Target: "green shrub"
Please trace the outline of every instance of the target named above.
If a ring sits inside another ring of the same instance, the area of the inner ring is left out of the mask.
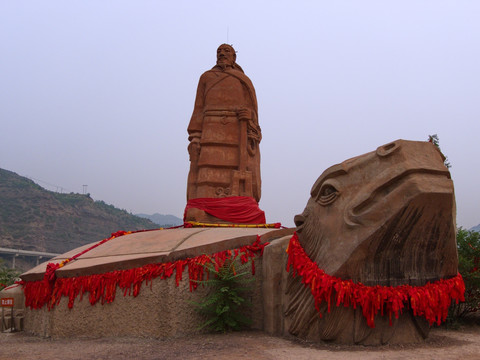
[[[16,270],[8,268],[4,265],[2,259],[0,259],[0,290],[14,283],[15,279],[19,276],[19,274]]]
[[[244,297],[245,291],[251,290],[251,287],[246,285],[255,279],[247,276],[249,273],[250,263],[239,265],[235,258],[226,260],[223,266],[218,266],[213,258],[211,263],[205,265],[206,270],[209,272],[210,279],[197,282],[211,288],[206,297],[202,302],[191,302],[199,313],[205,316],[206,320],[198,329],[207,328],[216,332],[226,332],[230,330],[239,330],[246,326],[250,325],[252,321],[245,315],[244,308],[252,304]]]
[[[433,134],[435,135],[429,135],[428,140],[430,142],[434,144],[443,155],[445,157],[444,162],[444,164],[448,169],[451,168],[451,164],[448,159],[441,151],[439,143],[439,138],[437,134]]]
[[[480,233],[466,230],[460,227],[457,232],[457,243],[459,263],[459,271],[464,280],[466,289],[465,294],[465,302],[460,304],[453,304],[450,312],[452,317],[459,318],[471,313],[477,312],[480,308]]]

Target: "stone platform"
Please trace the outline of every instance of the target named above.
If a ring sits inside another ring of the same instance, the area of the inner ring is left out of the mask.
[[[282,243],[281,249],[270,256],[270,245],[265,248],[264,256],[255,258],[256,273],[253,288],[247,295],[252,304],[248,311],[248,315],[253,321],[252,327],[270,332],[274,329],[278,329],[277,319],[282,311],[281,303],[275,305],[271,302],[280,302],[284,281],[278,277],[280,272],[285,277],[285,248],[294,229],[230,228],[182,228],[139,232],[114,238],[88,252],[56,271],[57,278],[64,278],[104,273],[116,270],[124,270],[155,263],[163,263],[237,248],[254,243],[258,234],[262,243]],[[90,305],[87,294],[81,299],[77,298],[72,309],[68,308],[68,297],[62,297],[58,305],[49,310],[46,305],[40,310],[25,309],[25,330],[30,333],[42,336],[65,337],[87,336],[92,337],[121,336],[177,337],[196,333],[199,326],[203,321],[190,301],[201,301],[209,290],[205,287],[199,286],[196,291],[190,292],[187,269],[185,268],[182,281],[176,286],[175,276],[165,279],[157,278],[147,285],[143,285],[137,297],[123,295],[123,291],[117,287],[115,300],[111,303]],[[24,281],[33,281],[43,279],[47,263],[46,262],[21,275]],[[76,249],[48,261],[58,263],[92,246],[93,243]]]

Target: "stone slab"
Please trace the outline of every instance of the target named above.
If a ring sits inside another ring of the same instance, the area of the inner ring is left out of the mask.
[[[293,233],[293,229],[231,228],[193,228],[185,229],[170,229],[141,232],[121,236],[113,239],[84,254],[56,271],[57,277],[70,277],[88,275],[118,270],[124,270],[142,266],[147,264],[173,261],[205,254],[210,254],[251,244],[256,240],[257,235],[261,236],[263,242]],[[51,262],[58,263],[79,253],[95,244],[91,243],[68,252],[41,264],[21,275],[22,279],[29,281],[39,280],[43,278],[47,264]]]

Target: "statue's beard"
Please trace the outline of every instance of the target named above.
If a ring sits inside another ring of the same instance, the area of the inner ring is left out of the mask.
[[[233,68],[233,63],[229,63],[225,58],[225,60],[221,59],[219,60],[217,60],[217,66],[221,67],[222,71],[223,71],[229,68]]]

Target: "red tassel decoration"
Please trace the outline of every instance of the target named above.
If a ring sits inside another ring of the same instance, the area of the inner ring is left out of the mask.
[[[51,309],[58,304],[63,296],[68,297],[68,307],[73,308],[75,299],[79,296],[82,300],[84,293],[89,293],[89,302],[94,306],[99,300],[102,304],[114,302],[117,288],[123,289],[123,294],[136,297],[140,292],[143,282],[147,284],[156,278],[165,279],[170,278],[175,271],[175,279],[177,287],[182,279],[183,271],[188,268],[190,291],[194,291],[198,285],[197,281],[203,280],[205,275],[204,265],[212,262],[212,258],[221,266],[227,259],[231,259],[233,254],[239,254],[242,264],[252,260],[252,273],[254,269],[253,260],[256,256],[262,256],[264,248],[269,242],[261,244],[258,235],[256,241],[251,245],[247,245],[234,250],[228,250],[216,253],[210,256],[202,255],[193,258],[189,258],[166,263],[151,264],[128,270],[119,270],[101,274],[68,278],[55,278],[55,270],[59,268],[60,264],[48,264],[44,280],[22,282],[26,306],[32,309],[39,309],[46,305]],[[117,232],[104,241],[126,234],[124,232]]]
[[[295,232],[287,249],[288,254],[287,271],[292,270],[292,275],[302,277],[302,283],[310,290],[315,301],[315,306],[320,315],[320,305],[323,301],[327,301],[327,311],[330,312],[332,298],[336,306],[344,305],[345,306],[362,307],[362,312],[367,321],[368,326],[375,327],[374,317],[380,312],[381,315],[388,314],[391,323],[392,313],[396,319],[406,306],[413,310],[413,315],[424,317],[431,325],[435,323],[439,325],[447,319],[448,309],[453,301],[464,301],[465,284],[462,277],[459,273],[453,278],[440,280],[420,286],[403,285],[394,287],[388,286],[366,286],[361,283],[355,283],[351,280],[343,280],[327,274],[312,261],[305,252],[299,241]]]

